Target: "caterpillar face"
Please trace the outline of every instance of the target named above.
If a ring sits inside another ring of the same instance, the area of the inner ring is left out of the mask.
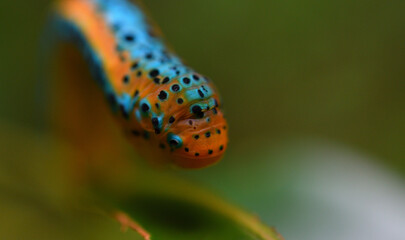
[[[129,128],[132,133],[136,133],[134,137],[141,136],[141,130],[146,131],[148,137],[144,140],[157,147],[176,165],[187,168],[198,168],[217,162],[223,154],[227,144],[227,129],[226,122],[220,108],[217,97],[212,90],[212,86],[202,77],[195,75],[189,80],[194,81],[186,86],[182,82],[186,77],[175,78],[167,84],[160,84],[155,91],[141,98],[138,105],[134,109],[132,121],[131,125],[135,128],[140,124],[140,128],[135,130]],[[149,79],[150,82],[154,80]]]
[[[227,144],[227,125],[222,112],[218,94],[212,82],[184,64],[178,57],[166,48],[164,43],[153,28],[149,25],[147,20],[138,6],[126,0],[65,0],[60,4],[59,13],[70,32],[75,38],[88,59],[96,78],[102,87],[113,110],[117,114],[120,123],[133,142],[135,147],[142,151],[146,148],[155,153],[159,151],[164,159],[178,166],[189,168],[197,168],[209,165],[219,160],[223,154]]]

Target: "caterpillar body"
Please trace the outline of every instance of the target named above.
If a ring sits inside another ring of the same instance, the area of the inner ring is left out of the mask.
[[[124,130],[135,147],[141,150],[146,145],[154,151],[159,151],[169,163],[186,168],[200,168],[216,162],[221,158],[227,145],[227,124],[221,109],[221,103],[215,87],[210,80],[187,66],[171,51],[166,46],[154,27],[152,27],[139,5],[126,0],[62,0],[56,5],[55,23],[58,31],[63,38],[75,43],[86,57],[94,77],[101,87],[111,108],[117,117]]]

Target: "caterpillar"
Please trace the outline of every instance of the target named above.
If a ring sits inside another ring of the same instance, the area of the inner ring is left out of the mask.
[[[101,88],[116,118],[135,148],[141,151],[146,146],[154,152],[159,151],[167,163],[184,168],[201,168],[219,162],[227,146],[227,123],[221,108],[220,98],[215,87],[210,79],[196,72],[191,68],[185,65],[180,58],[167,48],[159,33],[144,13],[138,3],[127,0],[62,0],[57,3],[55,9],[54,25],[61,39],[73,43],[80,49],[89,65],[94,78]]]

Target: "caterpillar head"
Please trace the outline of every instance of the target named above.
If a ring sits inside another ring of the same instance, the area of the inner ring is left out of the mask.
[[[137,121],[141,123],[142,129],[147,130],[153,145],[162,148],[158,151],[164,153],[159,156],[160,159],[167,159],[170,163],[183,168],[200,168],[210,165],[219,161],[223,155],[227,146],[227,124],[223,114],[220,109],[218,97],[215,93],[213,85],[204,80],[200,80],[195,76],[193,83],[190,78],[186,78],[174,79],[169,83],[162,86],[141,99],[135,113],[137,117]]]
[[[170,147],[171,158],[174,164],[186,168],[198,168],[210,165],[220,160],[224,152],[227,145],[227,129],[226,122],[221,112],[215,108],[201,113],[198,118],[190,118],[181,120],[174,126],[172,131],[167,136],[167,142]],[[203,113],[205,115],[201,117]]]

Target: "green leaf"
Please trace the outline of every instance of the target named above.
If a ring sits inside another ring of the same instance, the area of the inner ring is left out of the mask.
[[[104,184],[97,187],[96,194],[101,199],[107,200],[108,206],[115,206],[144,226],[146,230],[150,232],[154,239],[197,239],[202,237],[204,239],[260,239],[271,240],[282,239],[275,231],[265,225],[256,217],[223,200],[210,192],[187,180],[178,178],[169,174],[148,169],[142,169],[132,181],[127,181],[125,186],[121,185],[118,189],[113,186],[107,190]]]

